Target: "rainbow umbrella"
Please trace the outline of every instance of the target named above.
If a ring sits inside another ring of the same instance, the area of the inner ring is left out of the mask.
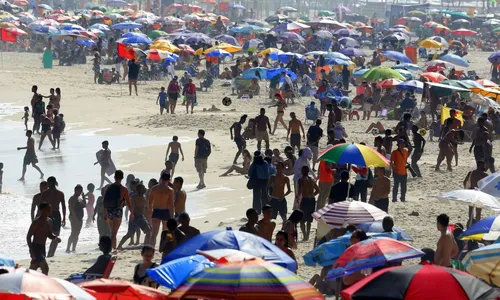
[[[464,258],[462,262],[467,272],[486,281],[489,285],[500,286],[500,244],[496,243],[491,245],[484,247],[479,248],[468,253]]]
[[[185,283],[169,295],[169,299],[223,299],[230,300],[279,299],[314,300],[325,299],[323,295],[312,286],[290,271],[279,266],[259,259],[252,259],[239,262],[217,264],[215,268],[208,268],[198,273],[187,279]]]
[[[500,215],[496,216],[491,216],[480,220],[475,223],[471,226],[458,237],[462,240],[482,240],[493,241],[497,240],[500,236]]]
[[[389,160],[373,149],[364,145],[354,143],[350,144],[344,143],[345,144],[340,144],[329,147],[322,152],[317,159],[328,162],[338,164],[353,164],[357,166],[364,167],[384,167],[389,165]]]

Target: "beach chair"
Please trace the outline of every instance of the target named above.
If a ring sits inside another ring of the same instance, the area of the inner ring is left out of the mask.
[[[112,256],[108,263],[108,264],[102,276],[102,278],[107,279],[109,278],[111,274],[114,267],[115,263],[117,259],[117,256]]]

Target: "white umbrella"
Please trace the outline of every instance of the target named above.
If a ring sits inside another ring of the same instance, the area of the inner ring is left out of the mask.
[[[479,208],[484,208],[496,210],[500,210],[500,203],[497,198],[481,191],[477,190],[468,189],[466,190],[458,190],[452,191],[435,196],[441,201],[450,203],[455,202],[460,202],[465,204],[469,206],[473,206]]]
[[[482,179],[478,182],[478,190],[495,197],[500,197],[500,172],[496,172]]]
[[[352,225],[382,221],[387,215],[387,213],[372,205],[361,201],[351,201],[347,200],[331,204],[315,212],[312,216],[316,219],[322,220],[334,228],[339,228],[346,224],[352,224]]]

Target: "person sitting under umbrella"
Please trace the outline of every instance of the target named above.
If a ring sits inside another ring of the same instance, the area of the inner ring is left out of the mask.
[[[343,282],[344,286],[350,286],[357,282],[361,280],[372,273],[372,269],[363,269],[365,270],[358,271],[343,277]],[[368,237],[366,233],[362,230],[358,229],[353,232],[351,236],[350,241],[351,246],[355,244],[365,240],[369,238]]]

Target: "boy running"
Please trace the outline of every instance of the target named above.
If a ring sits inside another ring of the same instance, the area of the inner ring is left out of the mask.
[[[160,92],[157,98],[156,102],[157,106],[159,103],[160,107],[160,112],[161,116],[163,114],[163,110],[166,109],[166,112],[169,113],[169,107],[167,99],[167,94],[164,87],[161,87]]]

